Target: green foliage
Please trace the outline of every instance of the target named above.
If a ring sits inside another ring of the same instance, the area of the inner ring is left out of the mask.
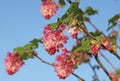
[[[99,30],[94,31],[96,32],[90,32],[90,34],[94,36],[94,37],[99,36],[103,33]]]
[[[108,31],[113,28],[117,25],[117,21],[119,17],[119,14],[116,14],[116,15],[109,19],[108,21],[108,25],[111,25],[107,28],[107,32]]]
[[[14,48],[14,52],[16,52],[20,54],[21,55],[21,59],[26,60],[33,57],[34,56],[30,53],[35,49],[38,48],[38,43],[42,43],[41,39],[34,39],[27,44],[22,47],[20,47]]]
[[[64,7],[66,4],[64,0],[59,0],[59,4],[61,8],[65,8]]]
[[[91,15],[97,14],[98,12],[98,11],[94,9],[90,6],[88,6],[85,11],[84,13],[90,16]]]
[[[82,43],[76,46],[71,50],[74,52],[84,52],[89,50],[91,45],[91,42],[88,38],[87,40],[83,40],[80,42]]]
[[[49,24],[52,30],[56,29],[58,27],[58,23],[53,23]]]

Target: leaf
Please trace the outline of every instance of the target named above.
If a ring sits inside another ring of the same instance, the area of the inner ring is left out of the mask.
[[[98,11],[93,9],[91,6],[88,6],[85,11],[84,13],[88,15],[93,15],[98,13]]]
[[[18,48],[13,48],[15,49],[13,50],[21,55],[25,54],[24,53],[24,48],[22,47],[16,47]]]
[[[105,37],[103,36],[98,36],[96,38],[99,40],[101,40]]]
[[[89,40],[83,40],[82,42],[81,40],[81,45],[76,46],[71,50],[74,52],[79,52],[84,51],[84,52],[89,50],[91,45],[91,41]]]
[[[107,32],[108,31],[113,28],[117,25],[117,22],[115,22],[111,23],[111,25],[107,28]]]
[[[65,8],[64,7],[66,4],[64,0],[59,0],[59,4],[61,8]]]
[[[109,19],[108,21],[108,25],[111,25],[107,28],[107,32],[108,31],[117,25],[117,21],[119,17],[119,14],[116,14],[116,15]]]
[[[91,33],[94,37],[99,36],[103,33],[99,30],[94,31],[96,32],[90,32],[90,35]]]
[[[58,27],[58,23],[52,23],[50,24],[49,24],[52,29],[53,30],[57,28]]]

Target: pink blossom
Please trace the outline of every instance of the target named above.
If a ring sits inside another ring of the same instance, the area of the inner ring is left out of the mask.
[[[4,63],[5,63],[5,68],[8,74],[11,75],[15,73],[19,70],[20,66],[21,68],[24,63],[23,60],[20,59],[20,55],[18,53],[14,53],[8,52],[7,54],[7,58],[6,56]]]
[[[76,28],[77,27],[70,27],[69,32],[70,34],[71,32],[71,36],[74,38],[77,38],[78,34],[78,32]]]
[[[104,48],[110,51],[114,50],[113,49],[110,43],[110,39],[108,37],[104,37],[101,41],[101,44],[104,46],[102,47],[106,47]]]
[[[59,27],[63,32],[66,28],[66,25],[64,24],[60,24]]]
[[[69,60],[69,55],[67,53],[66,49],[62,51],[64,52],[62,54],[57,56],[57,60],[55,61],[57,61],[54,66],[55,66],[55,71],[57,74],[57,75],[60,79],[64,79],[68,77],[74,70],[72,67],[72,62],[73,61]]]
[[[44,32],[43,34],[42,41],[45,48],[47,52],[51,55],[53,55],[56,51],[60,51],[58,50],[63,47],[63,43],[64,44],[67,42],[68,38],[68,37],[64,35],[61,31],[57,29],[56,30],[52,30],[51,31],[50,26],[46,25],[48,26],[45,26],[43,33]]]
[[[99,47],[97,45],[93,44],[92,44],[90,48],[91,53],[96,56],[98,53]]]
[[[52,0],[45,0],[42,2],[41,11],[41,12],[45,19],[49,19],[54,15],[55,15],[58,9],[58,5]]]

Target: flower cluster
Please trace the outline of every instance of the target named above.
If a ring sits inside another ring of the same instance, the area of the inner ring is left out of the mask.
[[[41,11],[42,15],[46,18],[44,19],[50,19],[55,13],[56,15],[56,13],[58,9],[58,5],[52,0],[45,0],[42,2]]]
[[[96,44],[92,44],[90,48],[91,53],[95,56],[97,55],[99,50],[99,46]]]
[[[69,54],[67,49],[65,47],[62,51],[62,54],[57,56],[56,59],[57,62],[54,64],[56,73],[57,73],[57,75],[60,79],[64,79],[70,75],[72,72],[73,74],[74,69],[76,69],[79,64],[83,62],[81,61],[84,60],[82,56],[82,53],[71,53]]]
[[[47,52],[51,55],[55,53],[55,52],[60,50],[58,49],[63,47],[63,43],[64,45],[67,41],[68,37],[63,34],[62,31],[58,30],[60,29],[52,30],[50,26],[46,25],[48,26],[45,26],[43,33],[42,41]]]
[[[57,75],[60,79],[64,79],[70,75],[74,70],[72,67],[72,63],[69,59],[69,56],[66,49],[64,49],[62,54],[57,56],[57,57],[56,61],[59,62],[54,64],[56,73],[57,73]]]
[[[13,53],[9,52],[8,51],[7,56],[5,59],[4,64],[5,62],[5,67],[8,74],[11,75],[17,72],[18,71],[21,66],[22,68],[23,63],[24,64],[23,60],[21,60],[21,58],[19,54],[17,53]]]
[[[109,75],[112,79],[112,81],[119,81],[120,79],[112,72],[110,73],[109,74]]]
[[[110,43],[111,43],[109,38],[108,37],[104,37],[101,41],[101,43],[105,50],[106,49],[110,51],[114,50],[113,49]]]

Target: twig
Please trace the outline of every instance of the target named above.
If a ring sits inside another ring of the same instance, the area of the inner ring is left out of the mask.
[[[94,36],[93,36],[85,29],[86,27],[84,24],[80,26],[79,26],[83,31],[90,39],[97,40]]]
[[[97,79],[97,81],[100,81],[95,70],[89,61],[88,63],[92,70],[94,74]]]
[[[115,66],[111,63],[109,59],[100,51],[100,55],[109,63],[114,70],[116,70]]]
[[[88,22],[94,29],[99,30],[90,20]],[[103,33],[102,31],[103,36],[107,36]]]
[[[99,56],[95,56],[95,58],[98,63],[104,71],[111,81],[112,81],[112,79],[109,75],[108,71],[107,70],[101,62],[99,58],[97,57]]]
[[[41,62],[51,66],[55,66],[53,64],[48,62],[44,60],[39,56],[37,54],[35,51],[32,51],[32,55],[33,55],[41,61]],[[81,78],[81,77],[74,73],[71,74],[73,75],[79,79],[80,81],[84,81],[85,80]]]
[[[86,81],[77,75],[78,74],[73,73],[71,74],[73,75],[79,79],[79,81]]]
[[[51,66],[55,66],[54,65],[44,60],[40,57],[39,57],[35,51],[33,51],[32,54],[42,62]]]

